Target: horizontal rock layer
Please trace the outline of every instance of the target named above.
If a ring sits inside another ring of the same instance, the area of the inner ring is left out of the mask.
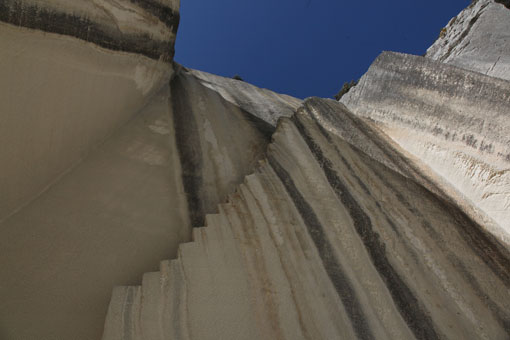
[[[359,116],[376,121],[384,131],[406,150],[421,160],[450,183],[500,226],[493,226],[489,219],[485,224],[506,243],[510,244],[510,134],[510,82],[486,76],[421,57],[386,52],[378,57],[356,86],[340,100],[351,110]]]
[[[176,256],[178,245],[191,239],[191,225],[202,225],[206,213],[216,212],[217,207],[255,167],[263,156],[275,127],[224,98],[219,92],[206,86],[188,70],[178,69],[170,87],[169,79],[173,72],[170,64],[136,55],[103,50],[75,39],[63,40],[55,35],[21,29],[7,25],[0,32],[0,41],[11,47],[0,52],[9,61],[2,69],[11,83],[2,82],[0,109],[7,113],[0,118],[0,141],[4,146],[0,151],[0,265],[4,277],[0,289],[0,331],[2,339],[97,339],[101,333],[112,287],[139,283],[139,273],[157,269],[159,260]],[[256,103],[263,110],[264,104],[259,93],[264,93],[267,107],[289,108],[278,101],[279,95],[251,86],[243,94],[244,101]],[[31,43],[32,54],[23,53],[27,43]],[[216,82],[229,82],[217,76]]]
[[[206,227],[193,229],[194,242],[180,245],[178,259],[161,262],[160,271],[145,274],[141,286],[115,288],[109,309],[103,339],[329,339],[506,339],[510,325],[508,290],[510,286],[510,257],[508,251],[450,201],[429,191],[422,185],[423,177],[405,168],[400,173],[391,169],[401,162],[411,164],[384,135],[347,111],[342,105],[329,100],[309,99],[292,119],[282,118],[268,148],[267,160],[230,195],[227,202],[219,205],[219,213],[206,216]],[[361,135],[363,151],[354,146]]]
[[[430,58],[499,78],[510,80],[510,11],[508,1],[477,0],[472,2],[470,6],[464,10],[457,16],[450,20],[447,26],[441,30],[439,39],[427,50],[426,56]]]
[[[159,260],[175,255],[178,244],[190,239],[190,227],[186,201],[183,193],[179,161],[174,138],[168,84],[173,74],[173,48],[179,15],[178,0],[87,1],[47,0],[8,0],[0,2],[0,142],[0,266],[2,274],[0,289],[0,339],[97,339],[101,334],[112,285],[137,284],[138,273],[154,269]]]
[[[105,0],[83,1],[48,0],[43,2],[34,0],[5,0],[0,3],[0,21],[17,26],[74,37],[111,50],[128,52],[140,54],[155,59],[162,59],[166,61],[172,61],[174,53],[174,44],[179,21],[179,1],[173,0]]]
[[[158,61],[136,54],[117,52],[101,48],[74,38],[17,27],[0,22],[0,72],[2,76],[0,83],[0,142],[3,146],[0,150],[0,221],[18,210],[47,188],[115,131],[130,120],[170,78],[173,73],[172,65],[162,61]]]

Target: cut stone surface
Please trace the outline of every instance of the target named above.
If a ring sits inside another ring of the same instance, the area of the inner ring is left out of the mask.
[[[174,72],[171,64],[128,53],[109,51],[79,40],[5,25],[5,30],[0,30],[1,43],[10,44],[11,49],[0,51],[10,63],[0,66],[8,76],[0,82],[5,90],[0,93],[1,120],[0,177],[0,268],[5,278],[0,286],[0,338],[5,339],[97,339],[101,334],[111,290],[115,285],[140,284],[139,273],[156,269],[160,260],[177,256],[177,246],[191,238],[191,225],[202,225],[204,214],[217,212],[217,207],[255,167],[263,156],[274,128],[270,121],[281,114],[274,107],[290,110],[287,104],[273,104],[284,97],[252,86],[242,94],[245,102],[258,102],[257,108],[274,115],[257,117],[203,84],[190,70],[179,70],[170,87],[169,81]],[[31,55],[23,52],[27,42],[33,42]],[[260,93],[275,100],[262,101]],[[287,101],[294,103],[299,101],[288,96]]]
[[[82,1],[54,0],[3,0],[0,4],[0,21],[20,27],[76,38],[110,50],[135,53],[157,60],[172,61],[174,53],[174,46],[179,20],[179,0],[104,0]]]
[[[273,131],[276,119],[281,116],[290,116],[293,109],[300,101],[294,98],[281,95],[249,85],[238,86],[239,81],[210,75],[206,73],[180,68],[172,82],[172,101],[176,133],[176,141],[179,151],[183,174],[183,180],[193,227],[202,226],[205,214],[216,212],[217,204],[224,201],[228,194],[232,193],[245,176],[253,171],[258,160],[262,159]],[[225,93],[231,94],[227,99]]]
[[[13,26],[0,22],[0,73],[3,77],[0,81],[0,189],[2,195],[0,201],[0,221],[25,205],[47,188],[74,165],[84,158],[89,152],[135,115],[162,86],[168,82],[173,72],[171,64],[150,59],[144,56],[107,50],[71,37]]]
[[[313,97],[303,101],[238,81],[183,67],[173,62],[175,37],[179,20],[179,0],[6,0],[0,3],[0,318],[0,340],[102,339],[106,340],[355,339],[509,339],[510,322],[510,86],[509,78],[508,10],[499,1],[477,0],[451,22],[425,58],[384,52],[355,87],[338,102]]]
[[[190,74],[197,78],[200,83],[206,87],[218,92],[224,99],[241,108],[245,111],[265,121],[274,126],[276,126],[278,118],[283,116],[288,117],[292,116],[297,108],[301,105],[302,101],[296,98],[286,95],[279,94],[266,89],[261,89],[246,82],[229,78],[225,78],[201,71],[191,69],[187,69]]]
[[[510,9],[500,2],[506,1],[482,0],[476,0],[456,17],[452,18],[446,27],[442,29],[439,39],[427,50],[426,56],[430,58],[478,72],[495,77],[510,80]]]
[[[132,120],[116,132],[103,144],[50,188],[24,208],[0,224],[0,265],[2,276],[0,287],[0,333],[2,339],[95,339],[100,338],[111,290],[114,285],[140,283],[139,273],[158,269],[157,264],[161,259],[175,257],[178,244],[190,239],[190,229],[188,215],[178,164],[178,155],[174,144],[168,85]]]
[[[352,89],[340,100],[357,115],[376,121],[380,127],[404,149],[408,151],[440,175],[489,217],[483,224],[507,244],[510,244],[510,135],[510,82],[486,76],[425,58],[389,52],[385,52],[378,57],[356,87]]]
[[[268,148],[268,157],[219,208],[219,214],[207,215],[205,227],[193,230],[193,242],[180,245],[178,259],[162,263],[158,286],[155,280],[145,281],[141,287],[117,288],[110,304],[103,339],[164,339],[177,333],[179,339],[463,339],[506,339],[509,324],[508,297],[510,259],[508,251],[471,219],[453,202],[429,191],[423,177],[409,169],[402,169],[403,175],[390,169],[402,162],[412,165],[387,136],[347,111],[344,106],[333,101],[311,98],[291,119],[282,118]],[[165,307],[148,307],[158,312],[147,322],[142,317],[131,323],[131,315],[142,315],[145,298],[150,302],[155,295],[171,297],[165,300]],[[355,147],[357,133],[347,136],[352,129],[363,134],[364,152]],[[133,292],[141,292],[140,303],[135,303]],[[169,265],[180,274],[169,275]]]

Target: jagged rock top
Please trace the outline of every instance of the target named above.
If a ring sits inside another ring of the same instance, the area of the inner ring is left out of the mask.
[[[214,75],[209,73],[191,69],[184,69],[184,71],[189,73],[196,78],[204,86],[219,93],[227,101],[238,106],[244,110],[276,127],[277,119],[282,116],[289,117],[293,115],[295,111],[301,104],[302,100],[286,95],[276,93],[266,89],[260,88],[243,81]]]
[[[510,9],[506,8],[510,6],[508,1],[479,0],[474,2],[457,16],[451,19],[447,26],[441,30],[439,39],[428,49],[426,56],[430,58],[503,79],[510,79]]]

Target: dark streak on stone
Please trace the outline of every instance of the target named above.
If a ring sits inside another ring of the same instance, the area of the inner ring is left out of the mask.
[[[434,324],[431,318],[424,309],[422,304],[414,295],[410,289],[400,277],[387,258],[386,253],[385,245],[380,239],[379,235],[373,229],[371,221],[369,217],[353,197],[332,166],[331,162],[324,156],[321,149],[308,134],[301,122],[294,115],[293,120],[312,153],[323,170],[331,186],[342,203],[348,210],[354,223],[355,229],[363,242],[368,253],[375,267],[383,279],[400,313],[417,339],[441,339],[434,327]]]
[[[356,173],[348,162],[343,156],[337,146],[332,139],[330,134],[326,131],[318,121],[314,115],[310,115],[314,121],[315,125],[321,133],[326,139],[334,148],[336,152],[337,156],[339,156],[342,162],[346,167],[348,171],[365,193],[367,196],[373,197],[373,196],[369,189]],[[378,201],[374,199],[375,204],[380,212],[384,217],[386,221],[398,238],[402,240],[403,239],[402,234],[393,221],[391,220]],[[418,263],[418,256],[415,251],[404,242],[402,243],[415,262]],[[359,150],[354,149],[354,146],[348,145],[356,154],[365,154]]]
[[[473,247],[475,252],[482,260],[504,283],[508,287],[510,287],[510,254],[499,243],[495,237],[482,229],[482,227],[475,223],[462,211],[448,202],[444,202],[448,211],[450,211],[454,218],[460,235],[464,238],[467,244]]]
[[[180,19],[180,14],[169,7],[167,7],[154,0],[130,0],[130,2],[142,8],[156,17],[162,22],[176,34],[177,32]]]
[[[453,223],[458,230],[459,235],[464,239],[469,248],[474,245],[474,254],[480,258],[506,285],[510,287],[510,267],[509,262],[510,256],[506,250],[500,246],[498,241],[491,235],[483,231],[481,227],[471,220],[459,207],[424,188],[422,184],[405,178],[404,184],[416,186],[415,190],[419,190],[421,198],[430,197],[430,201],[439,202],[440,208],[451,213],[454,218]],[[413,207],[403,196],[383,175],[387,171],[400,177],[385,165],[375,161],[356,147],[351,144],[347,145],[371,168],[378,166],[380,170],[374,170],[372,174],[394,192],[398,201],[407,209],[420,220],[422,228],[435,240],[440,248],[446,255],[451,264],[468,278],[468,282],[476,293],[487,305],[496,319],[504,329],[510,329],[510,318],[507,312],[503,311],[485,294],[478,281],[457,255],[452,252],[440,233],[428,222],[421,212]],[[400,165],[402,161],[391,147],[386,146],[377,138],[371,137],[372,142],[395,164]],[[331,140],[328,132],[324,130],[316,119],[314,115],[310,114],[313,118],[320,131],[335,148],[344,163],[345,159]],[[313,99],[306,104],[318,107],[321,113],[327,112],[328,108],[321,100],[317,102]],[[365,192],[369,194],[368,189],[348,165],[350,172],[356,179]],[[412,174],[416,175],[429,186],[434,184],[424,179],[411,165]],[[379,204],[377,204],[392,229],[396,231],[396,227],[382,210]],[[369,137],[364,131],[369,128],[360,121],[359,131]],[[353,119],[347,111],[344,118]],[[299,119],[299,115],[294,118]]]
[[[272,155],[268,155],[268,159],[269,163],[284,185],[289,195],[292,199],[303,220],[312,239],[318,251],[325,269],[339,296],[344,306],[348,316],[359,339],[375,339],[372,333],[361,306],[357,299],[356,293],[334,253],[333,248],[326,236],[324,230],[312,208],[299,191],[291,177]]]
[[[239,108],[243,116],[244,120],[248,121],[250,125],[254,126],[269,143],[273,134],[275,130],[275,127],[270,124],[262,119],[252,114],[240,107]]]
[[[189,215],[192,227],[199,227],[204,225],[204,214],[202,200],[200,199],[202,190],[202,150],[198,138],[199,134],[191,107],[189,98],[181,76],[177,73],[171,83],[172,103],[172,107],[174,123],[175,139],[180,159],[183,184],[185,193],[187,198]]]
[[[174,46],[168,41],[157,41],[153,39],[147,34],[125,34],[117,30],[100,25],[85,17],[78,16],[45,9],[37,6],[24,4],[18,0],[4,0],[0,2],[0,21],[14,25],[42,31],[70,36],[92,43],[104,48],[116,51],[120,51],[140,54],[155,60],[161,59],[168,62],[172,60],[174,55]],[[173,23],[172,27],[176,31],[179,20],[179,14],[174,14],[170,19],[166,20],[168,25],[170,21]]]
[[[396,198],[405,208],[419,220],[423,229],[436,243],[453,267],[457,269],[463,275],[467,277],[466,281],[474,291],[487,305],[500,325],[505,329],[510,329],[510,319],[507,313],[499,308],[495,302],[489,298],[480,285],[477,278],[469,271],[463,261],[455,253],[451,251],[451,247],[446,243],[443,237],[427,220],[420,211],[411,206],[408,200],[403,197],[402,193],[397,190],[397,186],[391,184],[383,174],[387,171],[394,174],[392,170],[387,168],[381,164],[379,169],[374,169],[373,175],[388,188],[392,188]],[[431,201],[438,202],[442,210],[446,212],[459,211],[459,208],[445,201],[438,196],[432,193],[413,181],[405,181],[406,185],[412,185],[416,187],[411,191],[417,191],[422,199]],[[363,154],[363,152],[350,145],[354,152],[360,154],[362,160],[369,166],[373,168],[375,164],[372,162],[368,163],[369,157]],[[387,221],[396,232],[400,235],[396,230],[396,225],[392,222],[381,208],[379,204],[377,204],[381,212],[384,214]],[[474,254],[482,259],[486,263],[475,248]],[[416,254],[412,251],[408,249],[417,262]],[[459,230],[460,236],[466,240],[462,230]],[[458,219],[453,222],[458,229]],[[505,255],[501,254],[504,260]],[[465,216],[470,222],[469,217]]]
[[[506,8],[510,9],[510,0],[495,0],[496,3],[499,3],[505,6]]]
[[[334,148],[337,154],[340,158],[342,162],[347,168],[349,172],[353,175],[358,184],[367,195],[371,196],[371,194],[368,188],[362,180],[356,175],[351,166],[347,161],[341,154],[338,149],[336,144],[332,140],[331,136],[317,120],[315,116],[316,115],[310,115],[315,123],[315,127],[319,130],[322,135]]]

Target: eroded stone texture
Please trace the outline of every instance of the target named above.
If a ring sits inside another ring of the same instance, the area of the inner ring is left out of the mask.
[[[177,142],[182,166],[184,187],[186,192],[193,226],[197,227],[203,225],[204,214],[216,212],[217,204],[224,201],[246,175],[252,172],[258,160],[262,159],[273,132],[276,119],[281,116],[290,116],[293,109],[300,101],[294,98],[277,94],[267,90],[263,90],[251,85],[238,85],[239,81],[215,76],[202,72],[181,68],[172,82],[172,100]]]
[[[142,55],[107,50],[74,38],[0,23],[0,57],[2,61],[0,68],[2,76],[0,83],[0,145],[0,191],[2,195],[0,202],[0,221],[25,205],[49,186],[116,130],[123,125],[147,103],[152,95],[168,82],[173,72],[171,63],[150,59]]]
[[[173,72],[172,64],[174,44],[179,20],[179,0],[100,0],[89,1],[45,0],[5,0],[0,3],[0,72],[2,76],[0,87],[0,142],[3,146],[0,151],[0,190],[2,197],[0,204],[0,221],[18,210],[47,188],[115,130],[124,124],[147,103],[150,97],[170,80]]]
[[[407,169],[397,172],[389,167],[398,167],[400,162],[411,163],[387,137],[334,101],[311,98],[290,118],[281,118],[268,150],[267,158],[219,208],[219,213],[206,216],[206,227],[193,229],[193,242],[180,245],[178,259],[161,262],[160,271],[145,274],[141,287],[120,287],[115,290],[109,309],[103,339],[365,339],[506,339],[509,327],[508,295],[510,260],[508,251],[471,219],[453,202],[428,190],[422,176]],[[354,146],[360,141],[364,150]]]
[[[0,138],[6,145],[0,149],[1,186],[0,207],[12,208],[15,202],[23,203],[0,222],[0,266],[4,278],[0,287],[0,332],[2,339],[96,339],[100,337],[111,291],[114,286],[139,283],[140,273],[156,269],[159,260],[176,257],[178,245],[191,239],[191,224],[203,225],[204,214],[217,212],[217,207],[255,167],[263,156],[275,127],[233,103],[226,100],[216,91],[206,86],[189,71],[180,70],[169,87],[168,79],[172,73],[170,65],[139,56],[107,51],[73,40],[57,43],[61,39],[50,35],[51,44],[43,37],[39,42],[32,35],[39,37],[39,32],[22,31],[27,40],[34,38],[32,48],[48,70],[38,65],[21,72],[37,58],[22,53],[16,62],[11,58],[12,88],[8,88],[3,103],[13,114],[1,115]],[[278,95],[250,86],[250,91],[243,91],[244,100],[263,105],[259,94],[278,99]],[[160,65],[153,76],[144,69],[146,65]],[[25,76],[33,78],[34,88],[20,83]],[[14,51],[19,54],[21,42],[13,41]],[[163,88],[154,95],[153,90],[165,82]],[[21,80],[14,78],[14,71],[19,71]],[[42,180],[51,182],[40,190]],[[60,44],[62,48],[52,51],[50,47]],[[17,89],[27,97],[16,96]],[[20,34],[15,27],[13,37]],[[145,104],[139,112],[132,111]],[[275,105],[269,99],[267,106]],[[26,133],[19,132],[22,125]]]
[[[266,89],[261,89],[246,82],[218,76],[208,73],[196,70],[189,69],[188,71],[199,80],[201,84],[219,93],[224,99],[276,127],[277,119],[283,116],[288,117],[292,116],[297,108],[301,105],[302,100],[286,95],[282,95]]]
[[[17,26],[73,37],[111,50],[128,52],[140,54],[158,60],[172,61],[174,53],[174,44],[179,21],[179,0],[101,0],[85,1],[47,0],[43,1],[31,0],[4,0],[0,5],[0,21]]]
[[[499,78],[510,80],[510,9],[507,1],[477,0],[450,21],[446,27],[441,30],[439,39],[427,50],[426,56],[430,58]]]
[[[178,154],[174,140],[174,131],[169,100],[169,89],[166,85],[135,118],[113,133],[108,140],[90,152],[86,158],[39,196],[9,218],[0,223],[0,263],[2,282],[0,286],[0,333],[2,339],[67,339],[86,340],[100,338],[113,285],[139,284],[139,273],[157,269],[157,264],[161,259],[176,256],[177,245],[190,239],[190,227],[186,201],[183,192]]]
[[[406,150],[417,157],[449,182],[499,225],[491,227],[491,221],[483,223],[507,243],[509,242],[510,222],[510,134],[510,82],[486,76],[421,57],[386,52],[379,56],[357,85],[340,100],[357,115],[376,121],[384,131]]]
[[[360,82],[342,100],[355,114],[336,101],[311,98],[305,102],[234,80],[171,64],[179,14],[179,0],[6,0],[0,4],[0,152],[0,338],[5,339],[99,339],[116,339],[506,339],[510,330],[509,180],[510,83],[428,59],[391,53],[381,55]],[[486,73],[502,78],[506,70],[505,20],[495,20],[497,28],[484,46],[477,34],[487,34],[485,23],[507,13],[502,5],[478,0],[443,35],[455,38],[453,44],[438,42],[440,58],[480,72],[494,54],[500,56]]]

